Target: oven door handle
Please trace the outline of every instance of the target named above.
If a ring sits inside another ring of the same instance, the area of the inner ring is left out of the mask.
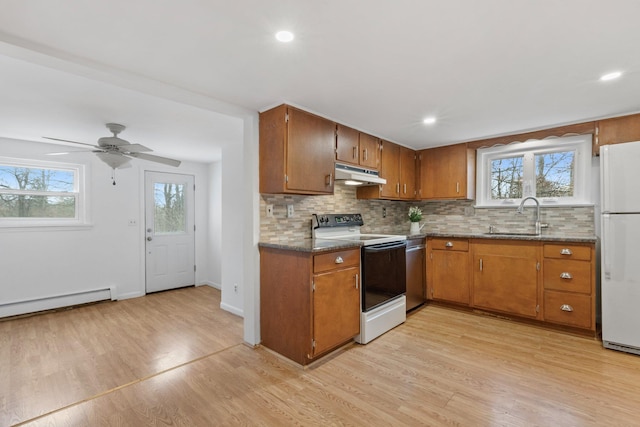
[[[385,243],[377,245],[364,246],[364,250],[370,252],[379,252],[386,251],[392,249],[404,247],[406,247],[406,241],[401,241],[403,242],[395,242]]]

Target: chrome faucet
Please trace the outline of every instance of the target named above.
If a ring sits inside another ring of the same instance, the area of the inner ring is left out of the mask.
[[[523,199],[521,203],[517,209],[517,213],[522,214],[524,211],[524,205],[527,200],[532,199],[536,204],[536,211],[535,232],[537,235],[541,234],[541,228],[548,227],[548,224],[544,224],[544,225],[540,223],[540,204],[537,198],[533,197],[534,196],[530,196]]]

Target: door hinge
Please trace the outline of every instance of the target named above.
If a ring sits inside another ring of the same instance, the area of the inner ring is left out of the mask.
[[[315,339],[312,339],[312,349],[315,349],[316,347],[316,343]]]
[[[538,305],[537,304],[535,309],[536,313],[539,313],[539,310],[540,306]]]
[[[287,123],[289,120],[289,115],[287,112],[285,115],[285,122]]]
[[[196,186],[194,183],[193,188],[194,192],[196,190]]]
[[[315,281],[312,281],[312,291],[315,291],[316,289],[315,285]]]
[[[196,270],[196,266],[194,263],[194,273]]]
[[[285,175],[285,183],[288,183],[288,175]]]
[[[193,230],[195,231],[196,229],[196,225],[194,224]]]
[[[540,271],[540,262],[537,262],[536,265],[536,270],[539,271]]]

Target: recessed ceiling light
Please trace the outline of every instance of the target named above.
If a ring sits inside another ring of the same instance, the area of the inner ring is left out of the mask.
[[[275,36],[278,41],[286,43],[287,42],[291,42],[294,38],[294,36],[292,32],[288,31],[278,31]]]
[[[434,124],[436,122],[436,118],[434,117],[428,117],[423,120],[424,125],[425,124]]]
[[[621,72],[617,71],[616,72],[612,72],[604,75],[600,77],[601,82],[602,81],[606,81],[613,80],[619,78],[622,74]]]

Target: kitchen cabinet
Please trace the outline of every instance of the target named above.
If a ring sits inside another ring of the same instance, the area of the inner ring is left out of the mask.
[[[336,138],[336,160],[342,163],[352,164],[374,170],[378,170],[379,164],[379,139],[373,136],[363,133],[351,128],[338,124]]]
[[[349,341],[360,333],[360,248],[326,252],[318,254],[299,251],[260,247],[261,313],[261,336],[263,345],[302,365],[306,365]]]
[[[475,150],[467,148],[466,143],[447,146],[418,151],[419,177],[418,199],[475,199]]]
[[[260,114],[259,159],[260,193],[325,194],[333,194],[335,166],[335,140],[336,124],[329,120],[286,105],[282,105]]]
[[[387,184],[376,186],[359,187],[357,190],[357,198],[362,199],[382,199],[407,200],[415,198],[416,173],[416,152],[408,148],[386,141],[382,141],[380,155],[380,177],[387,179]]]
[[[548,322],[595,331],[595,249],[593,244],[583,244],[545,243],[543,247],[543,254],[544,320]]]
[[[427,273],[427,295],[429,299],[444,301],[467,305],[470,303],[470,290],[469,269],[470,265],[469,252],[469,239],[459,239],[432,237],[427,239],[428,258]]]
[[[534,319],[541,319],[539,303],[539,280],[541,251],[539,242],[499,240],[476,240],[472,245],[472,284],[473,306]]]
[[[408,311],[422,305],[425,301],[425,273],[426,253],[425,238],[418,239],[408,239],[406,251],[406,307]]]

